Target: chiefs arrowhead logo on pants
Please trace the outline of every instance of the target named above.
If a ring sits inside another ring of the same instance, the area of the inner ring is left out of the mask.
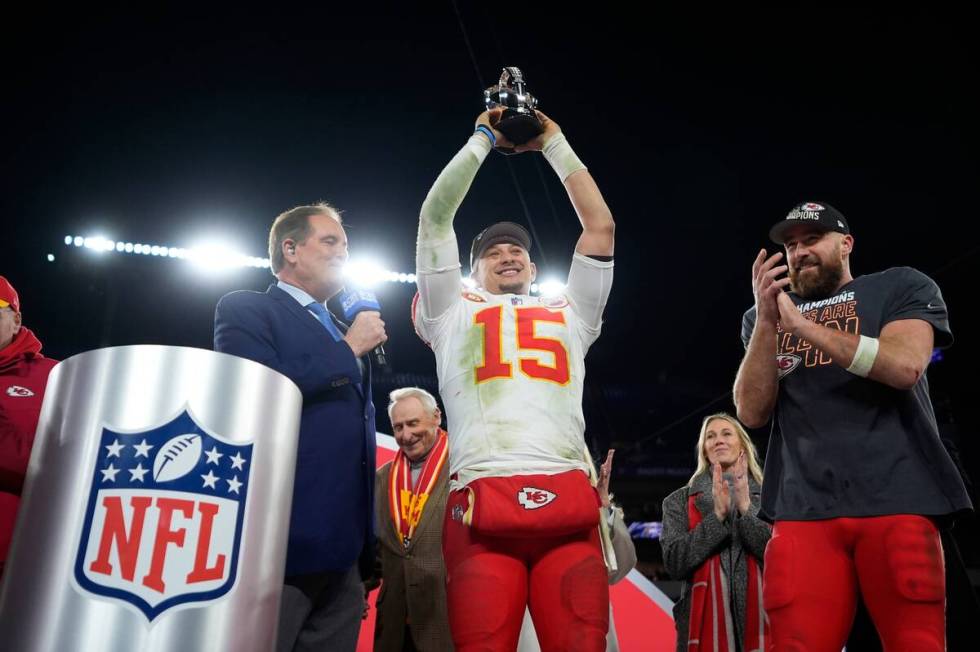
[[[518,493],[517,500],[526,509],[530,510],[542,507],[552,502],[557,496],[556,494],[546,490],[532,487],[523,487]]]

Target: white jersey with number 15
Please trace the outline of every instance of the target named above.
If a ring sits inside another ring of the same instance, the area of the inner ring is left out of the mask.
[[[440,394],[446,410],[450,447],[451,473],[458,473],[462,485],[479,477],[558,473],[574,469],[586,470],[582,400],[586,351],[599,335],[599,329],[586,325],[577,315],[567,296],[549,298],[510,294],[495,295],[481,290],[463,290],[459,299],[446,312],[434,319],[423,318],[413,304],[413,321],[418,334],[431,346],[436,356]]]

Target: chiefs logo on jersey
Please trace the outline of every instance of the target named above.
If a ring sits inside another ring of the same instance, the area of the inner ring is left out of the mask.
[[[800,356],[789,354],[779,354],[776,359],[778,378],[779,380],[791,372],[798,366],[802,359]]]
[[[13,397],[20,397],[22,398],[34,396],[34,392],[27,388],[21,386],[15,385],[7,387],[6,391],[7,395]]]
[[[517,498],[519,503],[526,509],[531,510],[540,508],[554,501],[558,497],[555,493],[542,489],[531,487],[523,487],[518,493]]]
[[[468,291],[463,291],[462,296],[466,299],[473,302],[481,303],[485,303],[486,299],[480,295],[476,293]]]
[[[563,308],[569,305],[566,297],[562,296],[554,296],[550,297],[542,297],[540,300],[541,305],[554,309],[558,309]]]

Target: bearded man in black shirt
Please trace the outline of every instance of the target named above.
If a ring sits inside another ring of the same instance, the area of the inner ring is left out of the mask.
[[[762,249],[752,266],[755,305],[744,314],[742,337],[747,350],[735,381],[734,396],[740,420],[750,427],[761,427],[774,415],[778,426],[770,439],[763,482],[761,515],[775,523],[764,561],[764,601],[776,650],[839,651],[848,636],[859,590],[887,650],[944,651],[945,642],[943,559],[937,524],[972,506],[956,469],[941,442],[928,391],[926,372],[934,346],[945,347],[953,342],[944,301],[936,283],[912,268],[895,268],[854,278],[849,267],[855,240],[844,216],[825,202],[803,202],[770,229],[770,238],[786,250],[768,257]]]

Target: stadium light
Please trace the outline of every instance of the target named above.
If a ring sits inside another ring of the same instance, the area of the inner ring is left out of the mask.
[[[537,285],[536,291],[542,296],[549,297],[560,295],[565,289],[565,285],[559,281],[552,279],[547,279]]]
[[[66,235],[63,240],[65,246],[88,249],[101,254],[117,254],[155,257],[190,262],[204,271],[213,272],[239,268],[270,269],[270,263],[268,258],[247,255],[217,239],[203,242],[190,248],[110,239],[102,235],[87,236],[77,235]],[[416,284],[416,274],[388,270],[377,261],[369,257],[359,257],[349,261],[345,266],[344,273],[353,283],[366,288],[389,282],[408,284]],[[546,281],[540,284],[532,284],[531,293],[550,293],[559,294],[565,286],[557,281]],[[466,288],[476,288],[476,283],[465,275],[462,280]],[[53,254],[49,254],[49,260],[53,260]]]

